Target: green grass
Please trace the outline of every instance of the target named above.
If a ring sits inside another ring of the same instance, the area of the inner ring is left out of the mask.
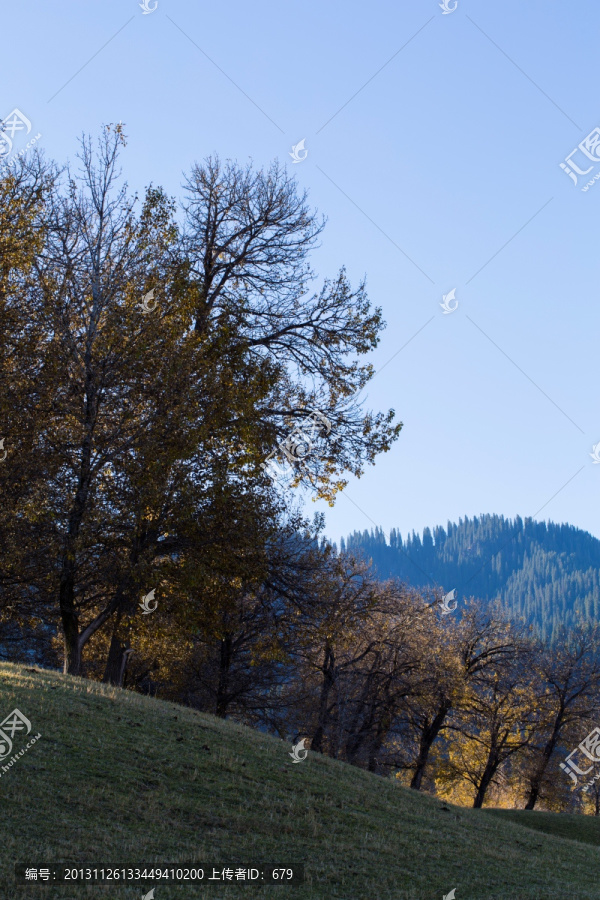
[[[520,810],[490,809],[489,812],[504,819],[525,827],[548,834],[600,847],[600,817],[589,816],[559,815],[548,812],[535,812],[532,816],[531,812]]]
[[[300,764],[291,763],[288,744],[250,729],[165,702],[53,672],[31,672],[24,666],[0,664],[0,721],[17,706],[43,737],[0,778],[2,837],[0,844],[0,900],[40,897],[56,900],[141,898],[155,885],[155,900],[183,900],[268,897],[279,900],[440,900],[455,887],[457,900],[599,900],[598,822],[590,818],[441,807],[442,803],[365,772],[312,753]],[[67,862],[76,867],[93,864],[143,866],[171,863],[205,865],[306,864],[307,882],[300,886],[135,884],[107,886],[15,886],[12,875],[15,861],[40,866],[55,861]],[[23,747],[27,739],[16,737],[13,753]]]

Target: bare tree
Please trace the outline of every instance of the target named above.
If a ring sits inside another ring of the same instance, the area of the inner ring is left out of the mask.
[[[380,308],[371,309],[364,282],[353,291],[343,269],[313,294],[307,293],[315,278],[307,259],[325,224],[308,207],[306,192],[299,194],[296,183],[276,162],[266,171],[256,171],[213,157],[194,167],[187,181],[186,223],[183,254],[196,295],[195,328],[203,334],[216,327],[227,327],[247,353],[264,360],[278,372],[277,387],[261,412],[279,438],[288,433],[290,424],[301,423],[310,408],[322,411],[335,425],[319,452],[305,461],[304,474],[328,500],[346,483],[332,478],[346,469],[360,475],[364,462],[372,462],[377,454],[388,449],[402,426],[392,425],[393,411],[373,415],[362,410],[357,395],[373,375],[371,364],[359,364],[358,358],[376,347],[383,324]]]

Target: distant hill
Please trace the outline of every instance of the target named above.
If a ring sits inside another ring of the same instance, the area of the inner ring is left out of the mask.
[[[119,900],[140,900],[156,887],[156,900],[307,900],[438,900],[456,890],[457,900],[597,900],[600,822],[596,817],[535,812],[474,810],[455,806],[310,750],[305,760],[295,765],[290,758],[291,745],[278,738],[171,703],[56,672],[0,663],[0,718],[17,708],[28,718],[39,740],[18,757],[28,740],[25,734],[14,735],[14,762],[0,776],[4,838],[0,844],[0,900],[81,900],[83,896]],[[84,888],[75,882],[16,885],[13,876],[15,862],[36,867],[60,861],[75,869],[119,867],[147,870],[145,879]],[[263,867],[264,863],[281,868],[304,864],[307,883],[276,889],[267,879],[244,884],[212,881],[213,869]],[[152,868],[166,869],[203,867],[205,882],[183,885],[149,876]]]
[[[449,522],[447,527],[425,528],[422,537],[414,532],[404,539],[396,529],[391,529],[389,545],[381,529],[354,533],[341,543],[342,548],[371,559],[379,576],[385,578],[395,576],[415,586],[439,586],[448,591],[456,587],[458,596],[474,596],[489,601],[499,598],[514,617],[522,617],[536,626],[549,639],[558,623],[573,624],[579,617],[600,621],[600,541],[587,532],[569,525],[539,522],[517,516],[514,520],[495,515],[483,515],[479,517],[460,519],[458,524]]]

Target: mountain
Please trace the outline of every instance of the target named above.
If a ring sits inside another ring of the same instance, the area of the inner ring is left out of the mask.
[[[447,527],[424,528],[422,537],[414,532],[403,540],[399,531],[392,529],[388,543],[381,529],[354,533],[341,541],[341,548],[371,560],[380,578],[397,577],[417,587],[439,587],[447,591],[456,588],[458,597],[474,596],[486,601],[500,599],[512,616],[534,624],[544,637],[551,639],[557,625],[572,624],[579,618],[600,620],[600,541],[587,532],[570,525],[540,522],[518,516],[514,520],[495,515],[484,515],[477,517],[460,519],[458,524],[449,522]]]

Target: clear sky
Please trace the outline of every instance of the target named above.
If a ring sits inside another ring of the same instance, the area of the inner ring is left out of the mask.
[[[345,263],[354,284],[365,273],[371,299],[383,308],[388,325],[373,361],[380,371],[367,390],[368,407],[394,410],[405,425],[397,444],[341,496],[333,510],[321,503],[307,508],[326,511],[327,534],[335,540],[355,529],[398,526],[402,533],[485,512],[566,521],[599,535],[600,468],[589,455],[600,440],[598,181],[586,193],[580,189],[600,170],[600,149],[591,133],[599,126],[598,45],[600,6],[591,0],[504,0],[459,0],[455,11],[444,15],[437,0],[377,0],[373,3],[271,2],[211,4],[182,0],[159,0],[155,11],[145,15],[136,0],[32,0],[4,4],[0,16],[3,64],[0,118],[16,107],[26,115],[47,154],[61,162],[74,157],[81,132],[96,134],[103,123],[123,121],[129,138],[122,165],[130,185],[141,192],[150,181],[178,195],[183,171],[212,152],[261,166],[276,157],[286,162],[329,222],[313,262],[320,276],[332,275]],[[593,168],[575,184],[559,165],[590,134],[587,157],[579,149],[572,160],[580,170]],[[294,165],[288,151],[303,138],[308,156]],[[459,307],[445,315],[439,303],[453,289]]]

